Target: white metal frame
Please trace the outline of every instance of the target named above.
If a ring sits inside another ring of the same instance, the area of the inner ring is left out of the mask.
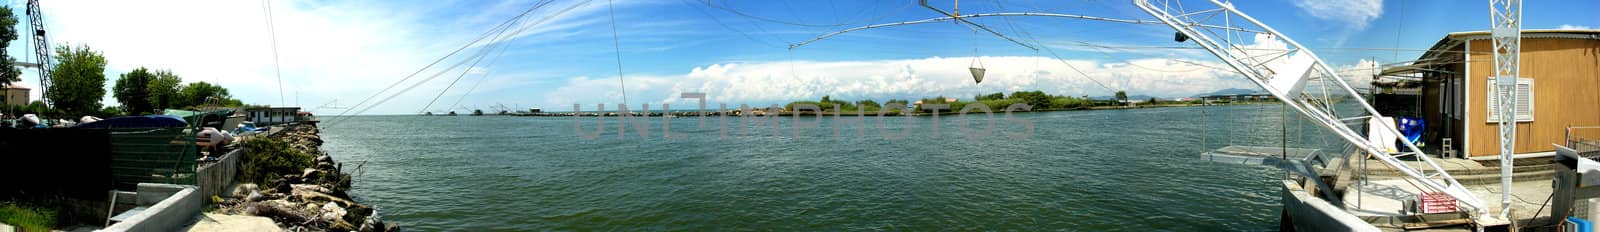
[[[1234,8],[1231,4],[1209,0],[1217,8],[1193,11],[1185,9],[1181,3],[1166,0],[1160,5],[1153,4],[1148,0],[1134,0],[1135,5],[1186,36],[1247,78],[1272,94],[1286,105],[1371,154],[1389,166],[1427,187],[1447,194],[1481,214],[1488,210],[1484,202],[1452,177],[1440,166],[1409,141],[1401,140],[1405,150],[1395,154],[1391,154],[1366,141],[1362,135],[1344,122],[1382,116],[1329,66],[1308,49],[1274,29]],[[1246,43],[1262,44],[1267,41],[1246,40],[1238,30],[1216,29],[1252,26],[1266,32],[1268,41],[1283,43],[1285,50],[1263,54]],[[1341,89],[1353,101],[1360,105],[1366,116],[1341,118],[1330,102],[1335,95],[1335,91]],[[1397,158],[1413,155],[1421,167],[1412,167]],[[1306,83],[1319,81],[1320,93],[1306,89]],[[1382,129],[1400,135],[1395,125],[1384,124]],[[1222,27],[1203,27],[1199,25],[1222,23]]]
[[[1217,8],[1189,11],[1174,0],[1163,0],[1161,5],[1154,5],[1148,0],[1133,0],[1134,4],[1172,28],[1186,36],[1254,83],[1268,90],[1275,97],[1301,114],[1333,132],[1349,143],[1360,148],[1408,177],[1410,181],[1418,182],[1430,189],[1448,194],[1480,215],[1487,213],[1486,204],[1457,181],[1440,166],[1408,140],[1402,140],[1404,150],[1391,154],[1366,140],[1350,123],[1382,116],[1330,67],[1311,51],[1276,30],[1237,10],[1230,4],[1212,0],[1207,0]],[[852,31],[875,28],[947,21],[967,23],[1030,49],[1035,47],[1012,39],[966,19],[993,16],[1043,16],[1141,24],[1151,21],[1101,18],[1088,16],[1042,13],[998,13],[957,15],[929,6],[925,0],[917,0],[922,5],[947,17],[895,23],[878,24],[846,29],[790,45],[791,50],[816,41]],[[1241,36],[1243,33],[1268,35],[1265,40],[1279,42],[1285,49],[1263,49],[1245,44],[1263,42]],[[1349,112],[1352,117],[1342,117],[1334,107],[1335,101],[1351,101],[1361,106],[1360,112]],[[1417,160],[1417,167],[1409,166],[1398,158],[1412,156]],[[1383,124],[1381,130],[1400,135],[1395,125]],[[1309,82],[1317,83],[1308,87]]]
[[[1512,179],[1513,157],[1515,150],[1516,122],[1515,111],[1516,107],[1517,85],[1516,77],[1519,77],[1521,31],[1521,0],[1490,0],[1489,4],[1492,26],[1491,31],[1492,47],[1494,59],[1494,75],[1497,81],[1492,87],[1500,100],[1494,110],[1498,113],[1499,144],[1502,178],[1502,209],[1499,215],[1503,218],[1509,216],[1510,205],[1512,201],[1510,192]],[[1499,91],[1500,88],[1509,88],[1509,91]],[[1513,117],[1505,117],[1509,111]],[[1508,102],[1504,99],[1514,99]]]

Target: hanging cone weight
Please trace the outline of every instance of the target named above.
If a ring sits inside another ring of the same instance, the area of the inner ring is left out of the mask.
[[[972,76],[976,83],[980,83],[983,81],[986,70],[985,68],[977,67],[969,67],[969,71],[970,71]]]

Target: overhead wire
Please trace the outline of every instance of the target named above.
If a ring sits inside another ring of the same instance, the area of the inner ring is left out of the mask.
[[[494,71],[494,69],[489,69],[489,71],[485,71],[485,73],[460,97],[453,103],[448,108],[454,108],[465,99],[469,96],[484,82],[491,78],[491,75]],[[493,67],[494,64],[498,63],[499,59],[505,52],[509,46],[501,46],[496,53],[495,57],[490,59],[491,63],[485,67]]]
[[[278,89],[280,100],[280,105],[286,104],[284,94],[282,81],[280,61],[276,44],[275,24],[273,17],[271,5],[271,1],[267,0],[263,0],[263,5],[264,15],[266,19],[267,26],[274,64],[275,75],[277,80]]]
[[[763,21],[774,23],[807,27],[836,27],[851,24],[849,23],[819,24],[806,23],[783,20],[749,14],[744,12],[727,7],[716,5],[710,0],[701,0],[708,7],[709,7],[724,11],[729,13],[747,18]]]
[[[1022,34],[1027,39],[1042,48],[1058,61],[1085,79],[1089,80],[1099,86],[1113,92],[1121,91],[1113,88],[1088,75],[1057,54],[1054,49],[1049,46],[1046,46],[1030,33],[1026,31],[1020,31],[1012,24],[1011,26],[1014,32]],[[999,2],[995,3],[1003,9]]]
[[[429,107],[431,106],[457,83],[471,72],[482,60],[489,56],[483,55],[479,55],[473,58],[473,62],[460,72],[462,73],[453,80],[442,90],[424,106],[419,110],[419,114],[423,112],[427,112]],[[500,49],[503,51],[503,49],[507,43],[493,43],[482,49],[485,51],[490,51]],[[502,30],[500,33],[495,36],[495,41],[503,41],[507,35],[503,33],[507,31]]]
[[[689,3],[690,0],[683,0],[681,1],[684,5],[695,9],[720,26],[731,31],[735,32],[752,41],[753,41],[775,47],[783,47],[786,45],[779,45],[783,43],[775,43],[757,38],[754,36],[742,30],[737,29],[708,12],[698,7],[694,7],[694,5]]]
[[[495,34],[497,31],[504,30],[514,23],[553,1],[545,0],[531,6],[516,16],[508,19],[487,31],[474,40],[456,49],[437,59],[397,81],[392,83],[383,89],[372,94],[338,114],[329,123],[335,122],[353,110],[359,109],[370,101],[386,92],[416,76],[460,52],[465,50]]]
[[[400,91],[398,91],[376,103],[369,105],[357,114],[363,113],[399,96],[423,84],[428,82],[437,77],[466,63],[470,60],[480,59],[489,53],[491,49],[479,49],[478,53],[462,60],[449,68],[444,69]],[[586,0],[581,3],[575,4],[553,14],[540,19],[532,23],[525,25],[509,35],[515,36],[520,34],[533,26],[538,25],[564,13],[583,5],[585,5],[590,1]],[[506,41],[495,41],[485,46],[491,46],[495,44],[503,43]]]
[[[607,0],[607,6],[611,21],[611,26],[613,37],[613,43],[615,51],[616,63],[618,77],[620,84],[620,89],[622,95],[623,105],[627,105],[626,83],[623,70],[620,46],[620,39],[616,24],[616,19],[612,0]]]
[[[354,105],[352,109],[360,108],[355,114],[360,114],[372,109],[428,81],[441,75],[446,71],[451,70],[464,64],[474,57],[487,54],[487,49],[480,49],[479,53],[461,61],[421,81],[414,82],[411,86],[396,92],[372,104],[366,104],[364,108],[359,106],[376,97],[422,72],[466,49],[478,44],[492,35],[497,34],[497,30],[508,30],[512,24],[532,12],[547,5],[553,1],[547,0],[537,4],[515,17],[490,30],[477,39],[440,58],[402,79],[369,97],[361,103]],[[526,23],[510,35],[518,35],[527,30],[573,10],[588,3],[593,0],[585,0],[569,6],[531,23]],[[506,42],[504,41],[492,41],[484,45]],[[339,115],[341,116],[347,115],[348,111]]]

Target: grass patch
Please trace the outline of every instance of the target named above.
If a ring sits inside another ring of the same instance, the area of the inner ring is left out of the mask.
[[[242,145],[247,152],[242,158],[239,178],[245,181],[264,185],[270,184],[272,180],[290,174],[299,175],[303,169],[314,165],[315,157],[295,150],[284,140],[257,137],[245,140]]]
[[[56,212],[52,209],[28,207],[11,204],[0,205],[0,222],[17,227],[22,231],[48,231],[56,226]]]

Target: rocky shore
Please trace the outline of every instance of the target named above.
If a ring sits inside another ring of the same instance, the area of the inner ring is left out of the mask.
[[[347,192],[351,185],[351,175],[342,172],[342,165],[334,161],[330,155],[320,149],[322,142],[315,124],[297,124],[288,126],[282,131],[272,134],[268,138],[287,142],[290,149],[315,157],[314,166],[304,167],[299,174],[289,174],[273,179],[270,183],[261,185],[245,182],[236,185],[225,199],[214,199],[218,206],[213,213],[270,217],[280,228],[289,231],[400,231],[398,225],[384,222],[375,209],[368,205],[354,201]]]

